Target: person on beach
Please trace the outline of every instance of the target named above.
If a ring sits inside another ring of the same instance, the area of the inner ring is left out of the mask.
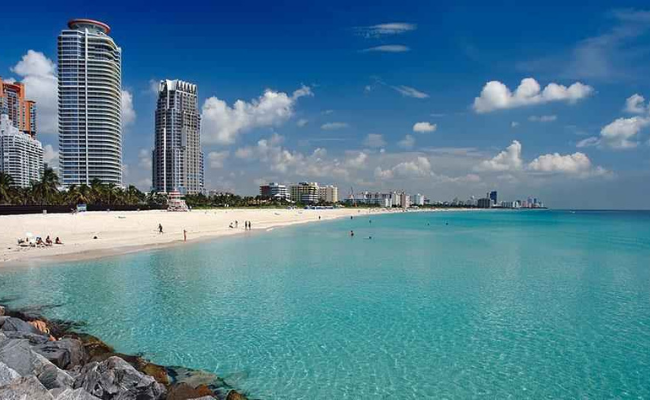
[[[187,240],[187,231],[185,230],[183,230],[184,240],[185,243]]]
[[[55,244],[60,245],[62,245],[63,244],[59,237],[56,237],[55,242]]]
[[[250,221],[248,223],[248,229],[251,230],[252,229],[252,225]]]
[[[238,228],[238,220],[236,220],[235,223],[235,228]]]
[[[234,228],[232,221],[229,225],[229,228],[232,229]]]
[[[163,226],[159,223],[158,230],[160,235],[161,234],[163,233]]]
[[[52,246],[53,243],[49,235],[46,238],[45,242],[47,246]]]
[[[354,232],[352,229],[350,232],[350,236],[353,237],[354,237]]]

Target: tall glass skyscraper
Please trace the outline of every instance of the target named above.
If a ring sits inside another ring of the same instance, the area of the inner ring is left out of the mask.
[[[204,188],[204,163],[200,140],[200,114],[198,108],[197,85],[179,80],[164,80],[159,83],[157,106],[155,113],[155,145],[152,155],[152,175],[153,189],[159,192],[165,192],[178,191],[184,194],[194,194],[202,192]]]
[[[121,49],[109,35],[110,27],[102,22],[86,19],[75,19],[68,22],[68,29],[62,31],[58,38],[58,96],[59,140],[60,168],[62,181],[65,186],[76,184],[89,184],[95,177],[106,183],[122,185],[122,139],[121,116]]]

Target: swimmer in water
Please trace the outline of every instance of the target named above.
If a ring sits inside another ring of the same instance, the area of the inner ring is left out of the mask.
[[[353,237],[354,235],[354,233],[352,229],[350,232],[350,236]]]

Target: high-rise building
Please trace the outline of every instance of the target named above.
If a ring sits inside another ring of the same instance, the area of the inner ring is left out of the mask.
[[[30,100],[25,100],[25,88],[23,83],[12,83],[4,82],[0,76],[0,114],[5,114],[17,129],[33,137],[36,135],[36,111],[35,102]]]
[[[267,185],[260,186],[260,196],[271,199],[281,199],[283,200],[288,198],[289,196],[286,186],[275,182],[272,182]]]
[[[109,35],[110,27],[102,22],[86,19],[76,19],[68,22],[68,29],[63,30],[58,37],[58,68],[59,168],[64,186],[75,184],[89,184],[95,177],[105,183],[122,185],[122,138],[121,115],[121,50]]]
[[[164,80],[159,83],[157,106],[155,113],[155,146],[152,153],[152,180],[154,190],[166,193],[176,190],[184,194],[195,194],[204,191],[204,162],[200,139],[200,115],[198,107],[197,85],[179,80]]]
[[[32,182],[40,179],[43,172],[43,151],[41,143],[29,134],[21,132],[16,128],[7,115],[0,115],[0,171],[11,176],[14,181],[14,185],[20,187],[29,187]]]
[[[319,190],[319,201],[329,203],[338,203],[338,187],[331,185],[327,185],[325,186],[320,186],[318,190]]]
[[[486,198],[482,198],[478,199],[477,204],[478,208],[492,208],[493,205],[492,200],[491,198],[487,197]]]
[[[403,192],[402,192],[400,196],[400,206],[405,209],[409,208],[411,205],[411,199],[409,195]]]
[[[319,188],[318,183],[314,182],[302,182],[290,186],[290,197],[292,201],[306,204],[317,203],[319,200]]]
[[[492,202],[493,205],[495,205],[499,202],[498,201],[497,191],[493,191],[491,192],[490,192],[488,197]]]
[[[423,206],[425,203],[425,196],[419,193],[417,193],[411,197],[412,201],[412,204],[418,206]]]

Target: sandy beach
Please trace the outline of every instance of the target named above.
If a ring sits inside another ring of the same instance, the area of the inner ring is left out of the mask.
[[[330,210],[276,209],[211,209],[177,213],[160,210],[149,211],[107,212],[90,212],[75,214],[39,214],[0,216],[0,266],[18,263],[33,263],[47,261],[61,261],[96,258],[183,243],[183,231],[187,230],[187,241],[189,242],[245,233],[244,221],[251,221],[253,232],[265,231],[273,228],[321,220],[328,220],[345,217],[390,212],[386,210],[376,209],[334,209]],[[26,237],[27,233],[45,238],[49,235],[53,241],[58,236],[64,244],[45,247],[20,247],[17,243],[17,239]],[[162,224],[164,233],[158,233],[158,224]],[[239,221],[235,229],[228,226],[235,221]]]

